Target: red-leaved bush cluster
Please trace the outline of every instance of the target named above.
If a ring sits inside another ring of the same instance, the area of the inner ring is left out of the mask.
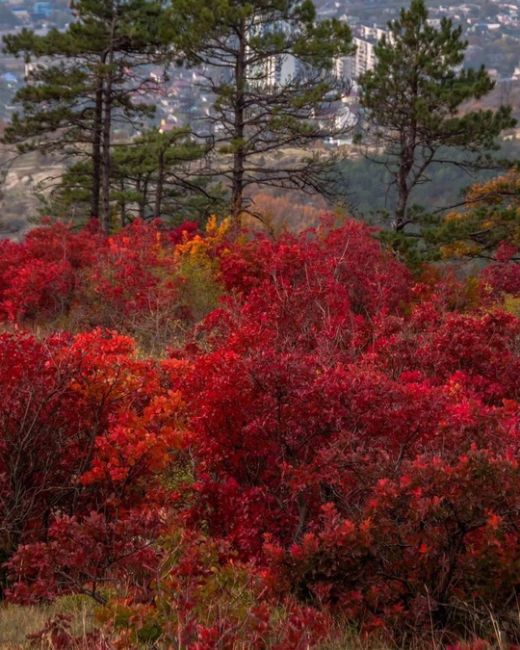
[[[130,334],[152,349],[175,339],[181,323],[192,325],[193,318],[185,299],[186,278],[179,271],[174,255],[176,245],[189,240],[197,231],[197,225],[187,222],[173,230],[165,230],[158,221],[148,224],[138,221],[110,237],[103,237],[93,223],[78,233],[61,223],[30,231],[23,243],[16,243],[6,240],[0,242],[0,319],[13,324],[39,326],[51,331],[56,328],[81,331],[99,326]]]
[[[22,244],[0,244],[0,309],[6,332],[0,336],[0,498],[2,506],[0,525],[5,597],[18,602],[33,602],[67,593],[88,593],[103,605],[101,616],[113,644],[122,649],[162,641],[163,647],[196,650],[243,648],[302,650],[339,635],[342,625],[397,640],[441,638],[458,648],[473,635],[490,638],[498,632],[504,648],[519,643],[518,604],[520,578],[520,319],[502,308],[502,292],[511,293],[510,283],[493,283],[493,271],[461,283],[448,270],[426,269],[418,279],[379,244],[368,227],[350,220],[338,228],[327,224],[297,236],[228,238],[225,223],[202,234],[189,225],[175,231],[139,223],[105,239],[91,227],[76,233],[61,224],[34,230]],[[76,332],[40,335],[51,328]],[[211,286],[211,300],[199,296]]]

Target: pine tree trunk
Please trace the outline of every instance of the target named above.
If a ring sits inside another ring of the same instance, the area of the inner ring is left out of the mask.
[[[95,100],[94,130],[92,148],[92,179],[91,202],[91,208],[90,213],[92,218],[99,219],[100,215],[101,170],[102,163],[101,148],[102,125],[103,117],[103,75],[100,75],[97,81]]]
[[[408,206],[409,192],[407,180],[408,173],[404,164],[400,166],[398,180],[398,197],[393,224],[392,225],[394,232],[399,232],[403,230],[406,224],[407,208]]]
[[[411,97],[409,101],[410,118],[409,122],[400,135],[400,162],[399,171],[397,179],[398,193],[398,199],[393,226],[395,232],[402,232],[409,223],[408,216],[408,206],[411,193],[416,183],[416,180],[409,180],[411,175],[413,178],[414,166],[416,162],[417,129],[416,103],[418,95],[418,89],[419,79],[417,73],[411,84]]]
[[[121,179],[120,184],[120,194],[121,192],[120,205],[121,224],[124,228],[127,224],[126,213],[126,209],[125,190],[124,179]]]
[[[161,151],[159,155],[158,177],[157,179],[155,200],[154,213],[154,217],[158,218],[161,216],[162,208],[162,203],[164,183],[164,153]]]
[[[244,175],[244,169],[246,157],[244,146],[245,122],[245,101],[246,79],[246,28],[245,21],[242,21],[241,28],[239,34],[239,47],[236,60],[235,69],[236,98],[234,120],[234,139],[236,143],[235,147],[233,163],[231,215],[233,220],[233,228],[235,232],[239,232],[241,225],[241,216],[243,209]]]
[[[146,207],[148,200],[148,189],[149,177],[145,176],[143,181],[141,197],[139,204],[139,217],[144,220],[145,216]]]
[[[399,168],[396,181],[398,194],[397,204],[392,225],[395,232],[399,232],[403,231],[408,222],[407,216],[408,206],[411,191],[413,187],[410,183],[410,175],[413,170],[415,159],[415,131],[412,124],[409,130],[401,132],[400,141],[400,155]]]
[[[107,59],[104,89],[104,106],[103,119],[102,142],[102,228],[104,233],[108,234],[110,229],[110,191],[111,169],[111,136],[113,100],[114,50],[114,42],[116,22],[116,17],[114,13],[111,23],[110,40]]]

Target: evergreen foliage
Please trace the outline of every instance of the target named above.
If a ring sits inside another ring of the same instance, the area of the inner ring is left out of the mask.
[[[309,0],[257,0],[245,3],[234,0],[221,0],[209,4],[201,0],[172,0],[171,19],[167,27],[171,39],[189,64],[202,67],[205,76],[204,89],[215,98],[212,113],[209,118],[215,142],[215,151],[222,156],[218,163],[218,173],[223,175],[231,188],[231,213],[238,225],[242,211],[250,209],[246,191],[253,186],[270,186],[314,191],[323,185],[323,166],[314,156],[289,163],[265,163],[265,157],[274,155],[284,148],[305,147],[308,143],[342,130],[326,119],[320,120],[318,115],[347,92],[330,73],[334,57],[353,53],[351,33],[347,25],[336,20],[318,20],[314,4]],[[284,80],[276,79],[275,66],[294,62],[297,69]]]
[[[203,223],[211,214],[224,212],[226,195],[220,184],[214,180],[205,177],[205,161],[209,146],[205,139],[196,138],[186,126],[166,132],[153,128],[145,131],[128,142],[116,142],[112,148],[110,179],[112,204],[111,213],[123,227],[138,217],[144,219],[159,217],[169,222],[190,219]],[[70,217],[77,221],[86,221],[89,216],[89,201],[92,189],[92,163],[88,160],[80,160],[69,167],[48,196],[42,196],[45,213],[63,219]]]
[[[26,29],[4,37],[5,52],[19,56],[23,55],[28,63],[35,60],[26,85],[16,93],[15,101],[23,110],[15,115],[4,136],[4,142],[18,145],[20,152],[35,150],[60,153],[74,159],[89,160],[92,168],[92,181],[90,189],[90,216],[100,218],[105,232],[110,228],[111,206],[110,186],[114,127],[138,123],[153,114],[154,108],[142,98],[150,81],[140,72],[150,62],[164,59],[163,43],[159,39],[158,27],[164,8],[159,0],[78,0],[71,5],[76,18],[64,32],[54,29],[42,37]]]
[[[483,66],[479,70],[461,69],[467,44],[461,37],[462,30],[446,18],[442,19],[440,27],[436,28],[428,22],[428,12],[424,0],[412,0],[409,9],[402,9],[399,18],[389,23],[389,36],[383,38],[376,48],[377,66],[360,78],[362,105],[364,109],[370,138],[385,149],[384,165],[390,173],[391,185],[396,187],[397,200],[393,216],[393,230],[399,233],[415,223],[420,213],[410,205],[410,196],[415,187],[428,182],[431,166],[438,164],[452,164],[462,167],[475,167],[486,163],[484,154],[493,150],[497,136],[505,129],[513,127],[515,123],[509,107],[501,107],[497,111],[485,110],[464,111],[465,102],[483,97],[493,89],[494,84]],[[452,151],[467,152],[467,158],[454,157]]]

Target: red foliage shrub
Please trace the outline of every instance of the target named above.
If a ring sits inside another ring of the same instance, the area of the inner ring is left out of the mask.
[[[289,587],[306,600],[329,604],[372,627],[380,622],[406,624],[413,630],[430,625],[462,628],[469,623],[471,612],[463,609],[472,601],[477,610],[492,606],[496,616],[508,616],[518,583],[518,568],[520,561],[520,547],[517,533],[520,475],[518,463],[513,454],[500,456],[475,449],[450,462],[438,456],[423,456],[402,465],[401,475],[393,479],[381,479],[373,486],[361,512],[350,511],[350,518],[340,515],[340,505],[324,504],[321,518],[300,541],[286,550],[277,544],[269,543],[265,548],[272,561],[269,579],[276,588]]]
[[[134,538],[140,540],[135,548],[143,547],[144,531],[153,539],[159,526],[158,505],[162,488],[156,479],[167,464],[176,439],[172,425],[176,403],[171,398],[165,406],[156,369],[152,363],[135,359],[131,339],[96,330],[73,338],[64,334],[40,342],[26,334],[0,336],[0,388],[2,395],[0,455],[0,497],[2,504],[2,552],[5,558],[17,550],[8,567],[17,585],[10,595],[19,600],[53,596],[60,591],[79,587],[81,580],[72,577],[74,569],[98,582],[104,571],[115,567],[118,554],[129,558]],[[20,582],[23,578],[30,585],[24,588]],[[150,517],[157,522],[152,527]],[[61,575],[60,581],[51,577]]]
[[[164,540],[167,559],[159,572],[159,580],[154,592],[153,604],[140,602],[128,598],[112,600],[102,612],[101,618],[108,623],[117,647],[132,648],[140,644],[150,644],[157,641],[166,646],[195,650],[220,648],[230,650],[237,648],[295,650],[313,647],[329,633],[332,622],[329,614],[300,603],[290,596],[278,601],[267,598],[266,589],[254,570],[242,562],[225,543],[206,537],[198,532],[186,530],[181,527]]]
[[[92,264],[95,260],[98,248],[103,245],[103,240],[92,227],[76,233],[65,225],[58,223],[48,227],[33,229],[27,236],[23,243],[18,244],[8,241],[0,241],[0,317],[15,322],[45,318],[51,318],[67,311],[70,307],[77,281],[77,273],[83,268]]]
[[[110,321],[107,325],[116,325],[141,314],[163,312],[177,306],[178,294],[178,281],[175,277],[175,265],[170,244],[166,235],[160,230],[159,223],[147,224],[137,221],[120,232],[110,237],[107,246],[98,256],[97,263],[90,269],[86,279],[86,290],[94,294],[95,302],[102,312],[102,317]],[[169,316],[174,317],[170,310]]]
[[[75,233],[71,227],[58,223],[32,230],[22,243],[0,242],[0,320],[6,320],[13,323],[47,325],[58,319],[60,323],[76,330],[102,326],[141,335],[143,339],[159,338],[166,339],[179,320],[189,319],[189,308],[182,301],[179,294],[182,284],[173,252],[176,245],[193,237],[197,231],[196,225],[188,222],[174,229],[167,230],[158,222],[147,223],[136,221],[118,233],[107,238],[100,235],[93,225]]]
[[[238,242],[221,253],[220,263],[226,287],[230,290],[238,290],[247,294],[251,289],[264,285],[275,285],[282,291],[300,296],[305,292],[333,296],[337,293],[340,300],[343,293],[348,299],[355,314],[395,308],[409,297],[409,275],[404,266],[395,261],[391,255],[383,250],[376,240],[371,237],[374,231],[360,222],[350,221],[340,228],[332,229],[324,222],[321,228],[307,231],[298,236],[284,234],[276,241],[260,236],[251,241]]]
[[[495,294],[507,294],[518,295],[520,292],[520,265],[518,262],[518,248],[508,242],[504,242],[499,247],[496,253],[496,262],[491,264],[485,268],[482,274],[483,279],[490,284]]]
[[[190,521],[194,527],[204,522],[212,535],[226,540],[245,557],[262,564],[277,556],[286,571],[276,573],[278,585],[308,600],[332,604],[357,619],[400,626],[406,620],[425,627],[456,620],[456,603],[480,593],[501,614],[518,587],[517,531],[520,483],[515,458],[519,451],[518,358],[519,319],[499,311],[454,313],[434,297],[410,306],[415,292],[407,272],[379,249],[362,226],[353,224],[318,238],[285,238],[281,241],[241,244],[221,258],[228,288],[239,290],[243,301],[232,301],[208,318],[204,327],[212,350],[202,353],[190,348],[184,360],[168,363],[174,383],[185,395],[196,462]],[[442,508],[420,506],[423,493],[441,501]],[[384,485],[392,486],[392,500],[381,500],[378,493]],[[240,285],[235,269],[255,280]],[[503,529],[486,526],[496,516],[505,524]],[[316,573],[308,573],[308,555],[317,565]],[[336,554],[344,544],[346,556],[343,565]],[[334,514],[334,526],[323,517],[323,511]],[[371,528],[379,542],[367,542]],[[466,456],[477,464],[468,468]]]
[[[100,602],[105,602],[99,592],[104,587],[107,580],[121,584],[132,584],[135,594],[141,589],[146,591],[148,583],[158,565],[159,555],[153,544],[164,527],[164,522],[154,507],[115,508],[115,502],[107,504],[106,513],[92,512],[83,516],[56,515],[49,528],[46,541],[21,546],[7,564],[11,585],[6,595],[12,601],[26,603],[50,600],[63,593],[87,593]]]
[[[370,630],[431,632],[431,628],[467,630],[467,616],[491,613],[510,631],[510,610],[520,586],[520,494],[519,319],[498,309],[482,285],[425,275],[421,284],[372,238],[371,229],[351,221],[340,228],[325,227],[272,241],[264,237],[229,241],[223,227],[204,239],[190,230],[165,232],[158,224],[137,223],[106,240],[87,232],[82,248],[59,259],[60,244],[73,234],[51,229],[22,245],[5,244],[0,262],[0,306],[10,318],[45,317],[62,309],[52,302],[55,288],[71,310],[83,311],[82,322],[109,322],[133,332],[155,327],[159,335],[181,319],[185,327],[194,323],[183,300],[183,269],[192,272],[193,286],[219,277],[226,286],[228,297],[193,332],[188,344],[159,363],[135,358],[132,339],[98,330],[74,336],[57,335],[42,341],[23,334],[0,336],[0,391],[5,407],[0,416],[0,497],[3,506],[2,549],[9,566],[11,598],[25,601],[52,597],[65,591],[86,591],[100,599],[107,578],[125,585],[126,600],[112,603],[127,627],[118,631],[129,644],[174,637],[193,650],[247,643],[247,647],[286,649],[313,646],[336,614]],[[35,284],[16,275],[15,258],[40,280]]]

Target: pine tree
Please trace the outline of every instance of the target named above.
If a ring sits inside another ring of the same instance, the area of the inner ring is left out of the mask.
[[[465,194],[464,209],[447,211],[440,223],[426,233],[427,240],[437,248],[443,257],[469,257],[492,261],[504,256],[504,250],[510,252],[506,259],[520,264],[520,165],[515,165],[504,174],[484,182],[471,186]]]
[[[136,218],[148,219],[158,217],[170,222],[189,220],[204,221],[206,217],[224,210],[225,196],[219,184],[212,179],[205,177],[205,158],[209,149],[209,144],[197,137],[186,126],[166,132],[153,128],[127,142],[118,142],[113,145],[111,161],[111,210],[122,227]],[[87,218],[93,179],[91,160],[82,160],[70,166],[49,195],[42,197],[44,212],[60,219],[69,216],[81,221]]]
[[[190,218],[200,219],[217,211],[223,197],[221,190],[217,184],[204,177],[205,159],[209,149],[209,144],[196,138],[187,126],[163,133],[157,129],[151,129],[127,144],[115,146],[113,172],[114,196],[118,199],[122,224],[136,216],[143,218],[158,217],[173,221],[180,214],[183,220]]]
[[[76,0],[72,6],[76,19],[64,33],[54,29],[43,37],[27,30],[4,37],[5,50],[11,54],[24,55],[27,62],[35,61],[27,83],[16,95],[15,102],[21,105],[22,112],[15,115],[4,136],[4,142],[18,145],[20,151],[40,150],[47,153],[57,152],[74,160],[86,158],[91,161],[92,181],[90,192],[90,212],[92,217],[101,217],[102,227],[107,232],[110,225],[110,198],[111,154],[114,122],[131,124],[153,114],[153,107],[138,98],[146,91],[146,78],[140,72],[147,64],[164,58],[164,48],[158,33],[158,23],[163,11],[161,0]]]
[[[318,21],[314,4],[309,0],[256,0],[245,3],[239,0],[222,0],[210,3],[203,0],[172,0],[172,8],[168,31],[176,49],[184,54],[184,61],[197,67],[204,77],[200,88],[214,99],[213,108],[209,115],[216,153],[220,155],[216,171],[225,178],[231,191],[231,212],[237,226],[243,211],[252,210],[245,193],[254,186],[261,187],[296,188],[309,191],[318,189],[323,168],[316,156],[298,157],[288,161],[274,159],[282,150],[292,148],[307,148],[311,142],[340,132],[344,129],[319,118],[320,110],[345,94],[345,89],[331,74],[333,59],[353,53],[351,33],[347,25],[335,20]]]
[[[428,169],[434,164],[454,164],[467,167],[478,165],[483,159],[483,154],[492,150],[500,133],[515,124],[509,107],[502,107],[494,112],[490,110],[465,110],[464,103],[480,99],[492,90],[494,85],[484,67],[477,70],[462,68],[467,42],[463,40],[461,27],[454,27],[451,20],[443,17],[439,29],[429,24],[425,0],[412,0],[409,9],[402,9],[399,18],[388,24],[389,33],[376,47],[377,65],[360,78],[361,102],[368,127],[368,142],[385,148],[383,162],[390,173],[391,181],[396,190],[397,198],[392,225],[395,232],[403,232],[407,226],[414,224],[417,214],[410,205],[411,194],[417,185],[428,182]]]

